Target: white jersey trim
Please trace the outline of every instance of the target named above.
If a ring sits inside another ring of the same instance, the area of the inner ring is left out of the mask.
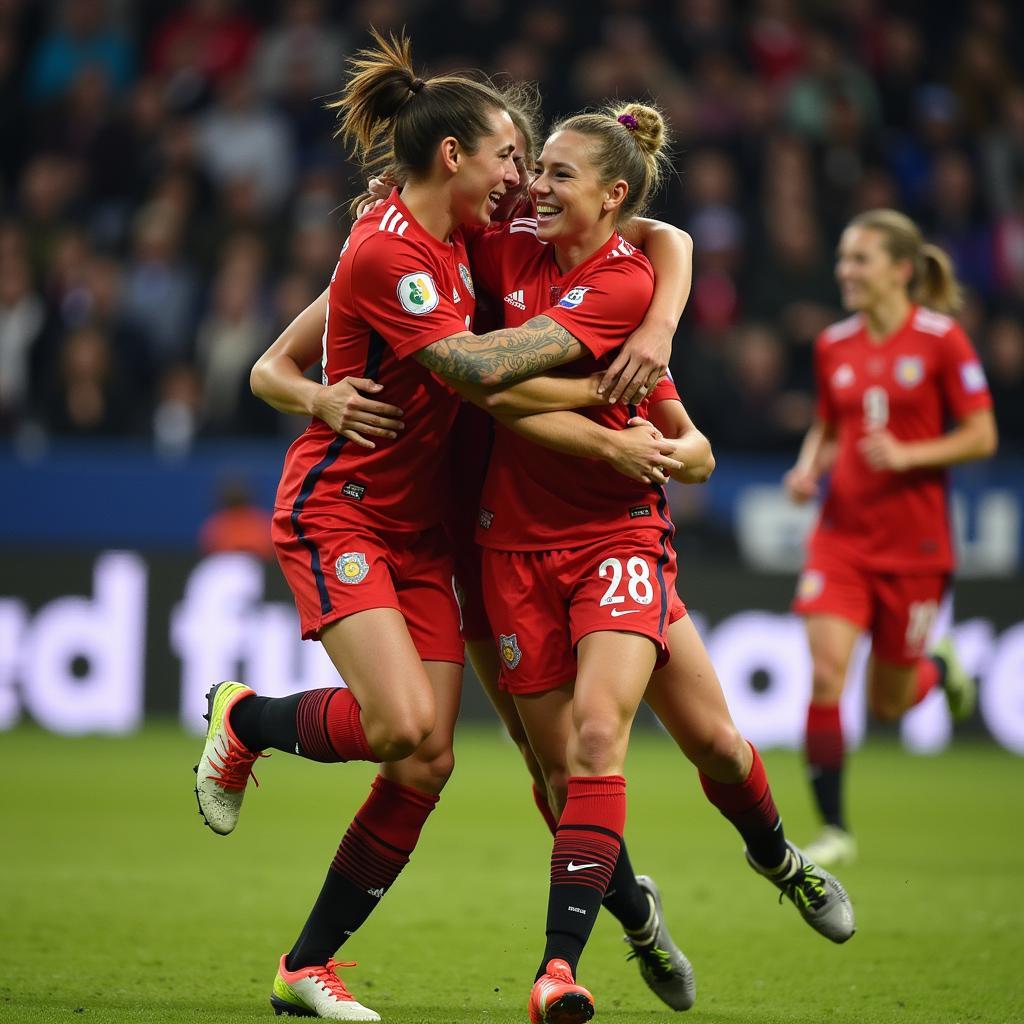
[[[823,333],[823,337],[829,342],[833,342],[845,339],[857,333],[862,328],[862,319],[859,313],[829,326]]]

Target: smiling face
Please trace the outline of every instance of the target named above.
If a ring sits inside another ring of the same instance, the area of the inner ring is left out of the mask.
[[[519,177],[518,185],[506,192],[492,216],[493,221],[504,221],[509,219],[517,213],[521,202],[528,194],[532,173],[528,161],[532,155],[527,152],[527,142],[522,130],[515,128],[515,150],[513,154],[513,162]]]
[[[487,117],[492,131],[480,139],[476,153],[471,154],[457,145],[456,171],[452,183],[452,200],[453,212],[458,223],[487,225],[507,193],[516,190],[520,180],[513,157],[516,147],[516,131],[510,117],[504,110],[492,109]]]
[[[546,142],[535,169],[535,177],[530,188],[537,214],[539,239],[562,246],[584,244],[594,234],[614,226],[613,217],[629,188],[622,179],[606,185],[600,181],[598,170],[591,159],[592,140],[578,132],[564,130],[555,133]]]
[[[910,279],[911,268],[908,260],[893,261],[886,247],[884,233],[874,228],[852,226],[843,231],[838,248],[835,272],[844,308],[852,312],[863,312],[876,308],[901,292],[905,292]]]

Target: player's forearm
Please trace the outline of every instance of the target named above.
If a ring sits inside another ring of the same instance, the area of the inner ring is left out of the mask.
[[[515,432],[535,443],[558,452],[579,457],[609,460],[614,452],[614,436],[616,432],[601,426],[587,417],[571,411],[557,411],[525,416],[500,416],[500,421]]]
[[[569,410],[605,404],[605,398],[596,391],[602,375],[596,374],[586,377],[568,377],[549,375],[541,375],[526,379],[516,384],[495,389],[485,389],[480,405],[495,416],[523,416],[558,411]]]
[[[817,419],[807,433],[801,445],[795,468],[818,478],[828,469],[834,454],[833,437],[833,427]]]
[[[299,366],[287,354],[267,352],[257,362],[250,373],[250,386],[253,394],[281,413],[315,415],[316,400],[324,389],[322,384],[305,377]]]
[[[673,440],[674,450],[671,456],[682,463],[682,469],[672,472],[672,478],[683,484],[697,484],[706,482],[712,473],[716,465],[711,446],[705,435],[694,428]]]
[[[904,442],[908,463],[908,469],[934,469],[947,467],[989,457],[995,453],[998,441],[994,420],[991,416],[986,416],[962,424],[938,438],[913,442]]]

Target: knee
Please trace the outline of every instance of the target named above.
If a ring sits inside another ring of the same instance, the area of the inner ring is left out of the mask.
[[[441,753],[427,759],[417,766],[418,787],[430,792],[440,793],[454,772],[455,764],[454,752],[450,747]]]
[[[721,782],[730,783],[742,783],[749,774],[752,756],[749,744],[731,722],[721,722],[709,731],[698,750],[694,751],[690,758],[698,769],[706,775]]]
[[[831,704],[838,703],[842,693],[845,681],[847,667],[844,661],[827,653],[815,655],[813,660],[812,681],[812,700],[818,704]]]
[[[610,716],[595,716],[584,718],[577,726],[575,732],[575,741],[572,746],[578,772],[590,775],[604,775],[620,770],[623,762],[628,731],[619,720]]]
[[[433,717],[425,714],[411,714],[388,721],[376,723],[366,728],[367,741],[375,754],[382,762],[401,760],[413,754],[425,741],[430,735],[434,726]]]

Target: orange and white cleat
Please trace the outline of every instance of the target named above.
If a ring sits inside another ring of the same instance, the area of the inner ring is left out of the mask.
[[[322,1019],[340,1021],[381,1021],[379,1014],[359,1003],[352,995],[336,973],[338,967],[356,967],[355,962],[338,962],[331,959],[324,965],[310,966],[290,972],[286,966],[286,956],[282,956],[270,999],[273,1008],[277,1016],[317,1017]]]
[[[209,723],[204,749],[199,762],[194,769],[197,776],[195,790],[200,813],[208,826],[217,834],[226,835],[233,831],[237,823],[244,794],[255,760],[264,755],[249,750],[240,741],[230,726],[229,711],[239,700],[254,693],[252,689],[238,682],[226,681],[216,685],[208,692],[208,713],[204,717]]]
[[[589,991],[575,983],[571,969],[567,963],[560,959],[551,959],[546,966],[545,972],[535,983],[531,991],[528,1009],[531,1024],[583,1024],[593,1018],[595,1011],[594,999]]]

